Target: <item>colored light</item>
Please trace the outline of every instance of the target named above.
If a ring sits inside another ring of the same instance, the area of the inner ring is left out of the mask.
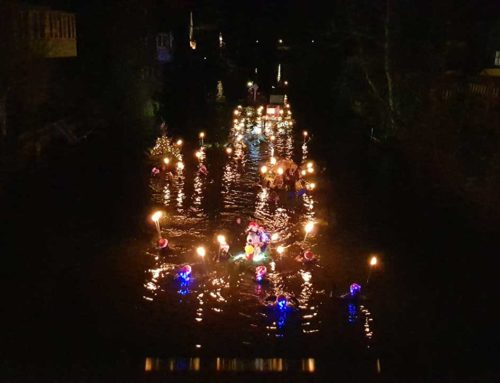
[[[197,255],[203,258],[204,256],[205,258],[206,253],[206,249],[202,246],[201,246],[196,249],[196,251]]]
[[[353,297],[357,296],[360,293],[361,289],[361,285],[357,284],[358,283],[354,283],[350,285],[350,295]]]
[[[267,166],[263,165],[265,166],[260,167],[262,168],[260,169],[262,174],[266,174],[268,170]]]
[[[169,164],[170,160],[170,159],[166,157],[166,158],[163,159],[164,162],[167,166]]]
[[[286,310],[287,306],[287,300],[285,296],[281,295],[277,298],[277,305],[279,309],[279,310],[283,311]]]
[[[370,266],[376,266],[378,262],[378,258],[376,256],[372,256],[370,260]]]
[[[163,214],[163,212],[159,211],[155,211],[157,212],[153,213],[151,217],[152,221],[156,223],[157,222],[162,218]]]

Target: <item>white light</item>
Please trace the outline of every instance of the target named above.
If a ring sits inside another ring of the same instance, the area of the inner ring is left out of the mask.
[[[309,136],[308,135],[308,132],[307,131],[303,131],[304,138],[305,137]]]
[[[259,135],[262,134],[262,129],[260,127],[256,127],[255,129],[255,133]]]
[[[183,170],[184,168],[184,164],[182,162],[178,162],[177,164],[177,168],[180,170]]]
[[[288,85],[288,81],[284,81],[284,85]]]
[[[199,159],[201,159],[202,155],[202,152],[198,151],[195,153],[195,156]]]
[[[278,246],[277,249],[277,251],[280,255],[284,253],[285,249],[283,246]]]
[[[304,176],[308,173],[307,172],[306,170],[302,170],[301,173],[302,176]]]
[[[231,147],[227,147],[226,149],[226,153],[229,154],[230,154],[234,151],[233,150]]]
[[[181,146],[183,143],[182,139],[178,139],[180,140],[177,140],[176,144],[179,146]]]
[[[312,168],[313,167],[313,163],[312,162],[308,162],[307,164],[307,168]]]
[[[278,240],[279,239],[279,235],[277,233],[273,233],[271,236],[271,240],[274,241]]]
[[[270,159],[270,163],[273,165],[274,165],[278,162],[277,161],[275,157],[271,157]]]
[[[205,137],[205,133],[204,132],[200,132],[199,135],[200,138],[204,138]]]
[[[247,83],[247,87],[252,87],[253,86],[253,82],[252,81],[248,81]]]
[[[284,171],[283,168],[279,167],[277,170],[277,172],[279,175],[283,175]]]
[[[314,228],[314,223],[312,222],[308,222],[305,226],[305,232],[308,234],[312,232]]]
[[[206,252],[205,247],[201,246],[196,249],[196,251],[197,255],[203,258],[204,256],[205,258]]]
[[[314,171],[314,169],[313,168],[309,168],[308,167],[307,172],[312,174]]]
[[[284,42],[282,41],[284,40],[280,39],[277,41],[281,44]]]
[[[163,160],[166,165],[168,165],[170,161],[171,160],[167,157],[163,159]]]
[[[224,235],[221,234],[217,236],[217,240],[221,245],[226,243],[226,239]]]
[[[370,260],[370,266],[376,266],[378,262],[378,260],[376,256],[372,256]]]
[[[275,141],[276,138],[273,134],[270,138],[271,141]]]
[[[265,166],[260,167],[262,168],[260,169],[262,174],[266,174],[268,170],[267,166],[263,165]]]
[[[158,222],[161,218],[163,216],[163,212],[159,211],[156,211],[156,212],[152,214],[151,218],[153,222]]]

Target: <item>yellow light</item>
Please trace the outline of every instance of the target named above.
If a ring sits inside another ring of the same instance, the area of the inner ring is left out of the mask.
[[[233,150],[231,147],[227,147],[226,149],[226,153],[229,154],[230,154],[234,151]]]
[[[265,166],[260,167],[262,168],[260,169],[262,174],[266,174],[268,170],[267,166],[263,165]]]
[[[311,167],[312,168],[308,168],[307,171],[307,172],[312,174],[314,171],[315,170]]]
[[[199,135],[200,138],[204,138],[205,137],[205,133],[204,132],[200,132]]]
[[[167,166],[169,164],[170,160],[170,159],[166,157],[166,158],[163,159],[164,162]]]
[[[278,240],[279,239],[279,235],[277,233],[273,233],[271,236],[271,240],[274,241]]]
[[[288,81],[284,81],[284,85],[288,85]]]
[[[275,157],[271,157],[270,159],[270,163],[273,165],[274,165],[278,162],[277,161]]]
[[[311,183],[309,184],[310,190],[314,190],[316,186],[316,184],[315,183]]]
[[[277,172],[279,175],[283,175],[284,172],[283,167],[282,169],[281,167],[277,169]]]
[[[313,231],[314,227],[314,222],[309,222],[305,225],[305,229],[304,229],[307,234],[311,233]]]
[[[243,136],[242,135],[238,135],[236,139],[237,141],[241,141],[243,138]]]
[[[181,146],[183,143],[182,139],[178,139],[180,140],[177,140],[176,144],[179,146]]]
[[[302,170],[301,172],[302,176],[304,176],[308,173],[307,172],[306,170]]]
[[[279,112],[280,115],[283,115],[284,113],[283,109],[282,111],[281,109]]]
[[[281,44],[284,42],[282,41],[284,40],[280,39],[277,41]]]
[[[217,236],[217,240],[221,245],[226,243],[226,239],[224,235],[221,234]]]
[[[308,135],[308,132],[307,131],[303,131],[304,138],[305,137],[309,136]]]
[[[233,122],[235,125],[239,123],[239,120],[238,119],[234,119]]]
[[[378,262],[378,258],[376,256],[372,256],[370,260],[370,266],[376,266]]]
[[[253,84],[253,82],[252,81],[248,81],[247,83],[247,87],[251,87]]]
[[[183,170],[185,166],[184,165],[182,162],[178,162],[177,164],[177,168],[180,170]]]
[[[151,218],[153,222],[158,222],[162,217],[163,216],[163,212],[160,211],[156,211],[156,212],[152,214]]]
[[[201,246],[196,249],[196,251],[197,255],[203,258],[204,256],[205,258],[206,253],[206,249],[202,246]]]
[[[271,141],[275,141],[276,138],[273,134],[270,138]]]
[[[234,115],[239,115],[240,113],[240,111],[238,110],[234,110]]]
[[[278,246],[277,249],[277,251],[280,255],[284,253],[285,249],[283,246]]]
[[[199,159],[201,159],[202,155],[202,152],[198,151],[195,153],[195,156]]]
[[[312,168],[313,167],[313,163],[312,162],[308,162],[307,164],[307,168]]]

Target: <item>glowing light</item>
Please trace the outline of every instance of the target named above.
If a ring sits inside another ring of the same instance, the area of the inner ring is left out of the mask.
[[[307,131],[303,131],[303,136],[306,137],[308,136],[308,132]]]
[[[202,246],[201,246],[196,249],[196,251],[197,255],[203,258],[205,257],[206,253],[206,249]]]
[[[302,176],[304,176],[308,173],[307,172],[306,170],[302,170],[301,173]]]
[[[273,165],[274,165],[278,162],[277,161],[275,157],[271,157],[270,159],[270,163]]]
[[[308,222],[305,226],[304,231],[305,229],[306,234],[308,234],[312,232],[314,228],[314,222]]]
[[[256,263],[263,261],[266,257],[264,253],[259,253],[261,254],[254,255],[253,258],[253,262],[257,262]]]
[[[285,296],[281,295],[277,298],[277,305],[279,309],[279,310],[283,311],[286,310],[287,306],[287,300]]]
[[[226,237],[223,235],[221,234],[217,236],[217,240],[221,245],[226,244]]]
[[[273,134],[270,138],[271,141],[275,141],[276,138]]]
[[[284,85],[288,85],[288,81],[284,81]]]
[[[278,40],[279,44],[282,44],[284,42],[282,41],[284,40],[280,39]]]
[[[243,138],[243,136],[242,135],[238,135],[236,138],[237,141],[241,141]]]
[[[226,153],[229,154],[230,154],[234,151],[233,150],[231,147],[227,147],[226,149]]]
[[[360,293],[361,289],[361,285],[357,284],[358,283],[354,283],[350,285],[350,295],[353,297],[357,296]]]
[[[311,174],[314,173],[314,168],[310,167],[308,169],[307,167],[307,172]]]
[[[372,256],[369,263],[370,263],[370,266],[376,266],[378,263],[378,258],[376,256]]]
[[[277,233],[273,233],[271,236],[271,240],[274,241],[278,240],[279,238],[279,234]]]
[[[236,116],[240,114],[240,111],[238,110],[234,110],[234,115],[236,115]]]
[[[276,250],[277,250],[278,254],[282,255],[285,251],[285,248],[282,246],[278,246]]]
[[[204,138],[205,137],[205,133],[204,132],[200,132],[199,134],[199,138]]]
[[[195,156],[199,159],[201,159],[202,155],[202,152],[198,151],[195,153]]]
[[[308,170],[310,168],[314,168],[312,167],[314,166],[312,162],[308,162],[306,166],[307,166]]]
[[[253,86],[253,82],[252,81],[248,81],[247,83],[247,87],[252,87]]]
[[[185,166],[182,162],[178,162],[177,164],[177,168],[180,170],[183,170]]]
[[[267,272],[267,270],[266,266],[262,265],[258,266],[257,266],[255,270],[256,278],[257,281],[260,282],[263,280]]]
[[[157,222],[162,218],[163,214],[163,212],[159,211],[155,211],[157,212],[153,213],[151,217],[152,221],[156,223]]]
[[[262,174],[266,174],[268,171],[268,170],[267,166],[263,165],[265,166],[262,166],[260,170]]]
[[[163,161],[167,166],[169,164],[170,160],[170,159],[166,157],[166,158],[163,159]]]
[[[178,139],[176,143],[178,145],[176,146],[181,146],[183,143],[182,139]]]
[[[260,127],[256,127],[255,129],[255,133],[259,135],[262,134],[262,129]]]
[[[284,171],[283,168],[279,167],[277,170],[277,172],[279,175],[283,175]]]
[[[316,188],[316,184],[314,183],[309,183],[307,186],[308,189],[310,190],[314,190]]]

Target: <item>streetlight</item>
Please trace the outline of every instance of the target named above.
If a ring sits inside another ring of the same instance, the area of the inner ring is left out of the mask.
[[[369,266],[370,266],[368,274],[366,283],[367,283],[368,285],[369,281],[372,271],[372,269],[377,266],[378,262],[378,259],[375,255],[371,257],[369,261]]]
[[[161,211],[156,211],[151,215],[151,219],[154,223],[158,234],[159,239],[161,239],[161,230],[159,221],[162,217],[163,216],[163,212]]]
[[[307,131],[303,131],[304,143],[306,142],[308,136],[308,132]]]

